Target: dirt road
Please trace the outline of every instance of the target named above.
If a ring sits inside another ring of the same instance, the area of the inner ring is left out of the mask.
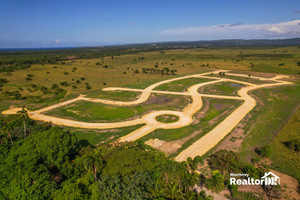
[[[232,113],[223,121],[208,133],[179,154],[176,158],[177,161],[182,161],[187,159],[187,157],[194,157],[198,155],[202,155],[217,144],[221,140],[235,127],[256,104],[255,100],[246,93],[251,90],[267,87],[287,84],[291,84],[290,82],[278,80],[282,78],[286,78],[286,76],[278,76],[268,79],[267,78],[253,77],[262,80],[269,80],[277,82],[261,85],[257,85],[246,82],[229,79],[206,76],[211,74],[212,72],[192,75],[161,81],[151,85],[144,89],[121,88],[117,87],[111,88],[105,88],[106,91],[115,91],[117,90],[142,92],[138,99],[134,101],[127,102],[88,98],[82,95],[74,99],[63,102],[34,111],[28,111],[29,117],[35,120],[39,120],[59,125],[83,128],[104,129],[117,128],[136,125],[139,124],[144,124],[146,125],[118,139],[120,142],[129,141],[134,141],[148,134],[157,129],[175,129],[190,125],[193,121],[193,115],[201,109],[202,105],[202,97],[243,100],[245,102]],[[42,114],[44,112],[79,101],[88,101],[111,105],[128,106],[140,104],[148,100],[148,99],[152,93],[183,95],[191,96],[193,102],[189,104],[181,111],[173,111],[169,110],[153,111],[139,118],[133,120],[110,123],[92,123],[82,122],[55,117]],[[208,85],[227,81],[234,82],[243,84],[248,86],[241,88],[238,92],[238,96],[231,96],[207,94],[199,94],[198,89],[206,85]],[[179,92],[161,91],[153,90],[158,86],[178,80],[186,79],[188,78],[210,78],[212,81],[197,84],[189,87],[187,92]],[[157,117],[164,114],[176,115],[180,119],[173,123],[162,123],[156,120]],[[2,112],[2,114],[15,114],[22,108],[14,108]],[[214,71],[213,73],[217,74],[221,71],[226,73],[226,70]],[[234,74],[230,73],[230,75],[244,76],[246,75]]]

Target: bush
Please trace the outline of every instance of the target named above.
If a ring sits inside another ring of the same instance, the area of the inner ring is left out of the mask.
[[[86,89],[89,90],[93,88],[89,85],[86,85]]]
[[[55,89],[60,87],[56,84],[52,84],[52,87],[50,88]]]
[[[239,157],[238,154],[232,151],[221,150],[210,156],[209,160],[208,160],[210,167],[214,170],[218,170],[223,173],[227,171],[230,173],[237,173],[242,172],[243,163],[241,162]]]
[[[69,83],[66,81],[62,82],[61,81],[60,85],[65,86],[69,86]]]
[[[284,143],[285,146],[290,149],[296,151],[294,152],[299,152],[300,148],[300,137],[296,138],[295,138],[289,141],[285,142]]]
[[[263,157],[269,157],[271,153],[271,151],[270,146],[267,145],[259,148],[256,148],[255,152],[260,156]]]

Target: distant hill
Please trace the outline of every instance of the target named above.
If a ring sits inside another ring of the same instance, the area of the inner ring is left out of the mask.
[[[191,41],[169,42],[165,42],[151,43],[139,44],[119,45],[121,46],[136,47],[136,48],[140,47],[159,48],[189,48],[210,47],[269,47],[273,46],[277,47],[282,46],[300,46],[300,38],[294,38],[292,39],[273,39],[269,40],[265,39],[253,40],[243,40],[239,39],[229,40],[222,40],[200,41]]]

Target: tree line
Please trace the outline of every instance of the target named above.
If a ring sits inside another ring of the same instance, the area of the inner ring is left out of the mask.
[[[248,173],[251,177],[258,178],[267,170],[265,166],[261,166],[256,163],[250,164],[242,162],[236,152],[222,150],[208,157],[208,164],[212,174],[206,175],[199,172],[205,161],[199,156],[180,163],[174,161],[161,152],[139,142],[127,143],[116,143],[102,144],[96,147],[91,145],[85,141],[79,141],[74,134],[65,131],[61,128],[55,127],[48,123],[39,123],[29,118],[24,107],[18,114],[0,118],[0,199],[158,199],[162,200],[172,199],[210,200],[214,198],[205,194],[204,187],[214,192],[220,192],[226,187],[230,190],[232,199],[239,199],[243,193],[238,191],[238,187],[229,185],[228,178],[230,173]],[[267,189],[270,194],[279,194]]]

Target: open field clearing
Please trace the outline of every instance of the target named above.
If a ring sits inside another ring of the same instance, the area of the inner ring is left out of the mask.
[[[62,142],[63,137],[74,137],[81,149],[77,151],[82,155],[90,154],[87,158],[94,159],[98,150],[105,160],[105,172],[118,170],[119,166],[123,166],[121,173],[138,160],[148,158],[135,153],[135,148],[145,148],[147,153],[154,151],[156,155],[166,156],[172,162],[171,166],[180,165],[192,173],[194,168],[193,162],[204,160],[204,164],[198,164],[196,171],[208,178],[218,169],[226,180],[229,172],[239,172],[248,173],[256,177],[265,170],[269,171],[268,165],[276,175],[280,175],[283,191],[283,197],[297,197],[298,161],[297,139],[292,131],[297,129],[299,123],[295,117],[283,128],[299,105],[300,88],[299,75],[299,49],[295,47],[286,48],[251,48],[207,48],[154,51],[128,55],[110,56],[88,59],[73,59],[50,64],[33,64],[31,67],[14,71],[0,73],[1,104],[0,109],[3,115],[16,114],[3,117],[2,130],[8,134],[1,138],[13,147],[15,138],[22,138],[24,119],[20,114],[23,104],[27,110],[28,117],[25,123],[28,125],[26,142],[44,133],[33,134],[35,130],[42,131],[53,126],[47,138],[57,135],[58,139],[53,140],[56,145],[62,145],[61,149],[69,148],[70,142]],[[263,197],[265,193],[262,188],[240,187],[236,197],[243,199]],[[269,158],[262,157],[260,152],[272,149]],[[34,145],[30,144],[30,149],[21,152],[29,152]],[[229,195],[229,191],[225,190],[223,196]],[[145,168],[151,165],[147,159]],[[84,161],[79,161],[80,164],[91,163]],[[152,162],[161,164],[162,162],[154,160]],[[38,139],[37,144],[44,140]],[[22,134],[16,135],[16,130]],[[214,193],[208,193],[218,197]]]
[[[169,84],[173,82],[197,77],[201,78],[206,75],[213,73],[218,74],[227,72],[214,71],[216,72],[211,72],[181,77],[160,81],[149,86],[144,89],[124,88],[112,87],[103,89],[106,91],[137,91],[141,93],[136,100],[126,102],[92,98],[88,98],[82,95],[74,99],[51,106],[35,111],[30,111],[28,115],[34,119],[41,120],[59,125],[84,128],[96,128],[101,129],[126,127],[145,123],[146,125],[120,138],[120,141],[134,141],[139,139],[158,129],[174,129],[188,126],[194,122],[193,116],[202,109],[202,97],[208,97],[224,99],[235,99],[244,101],[242,105],[232,112],[221,121],[214,127],[212,126],[213,122],[209,121],[216,116],[220,117],[221,112],[216,111],[215,107],[211,110],[206,110],[203,123],[213,128],[204,135],[197,132],[192,133],[192,137],[186,137],[181,144],[174,145],[178,150],[184,143],[186,148],[177,155],[176,160],[184,160],[188,157],[194,157],[198,155],[203,155],[213,147],[227,135],[256,105],[256,101],[247,94],[249,90],[253,90],[259,88],[292,84],[291,82],[283,81],[280,79],[289,77],[280,75],[269,78],[254,77],[261,80],[268,80],[274,82],[269,84],[256,85],[251,83],[225,78],[207,77],[213,80],[208,82],[200,79],[198,84],[191,85],[186,92],[175,92],[154,90],[162,85]],[[168,99],[159,96],[161,94],[190,96],[192,100],[184,103],[182,100],[177,100],[172,97]],[[164,115],[172,115],[177,117],[178,119],[171,123],[162,120]],[[184,105],[179,111],[168,110],[169,106],[173,108],[177,104]],[[12,114],[19,109],[12,109],[3,112],[3,114]],[[143,114],[141,110],[150,112],[138,118],[131,118]],[[92,123],[96,119],[102,120],[106,119],[106,121]],[[158,97],[151,95],[153,93],[160,93]],[[221,103],[213,105],[218,107],[222,107]],[[133,111],[135,105],[140,105]],[[113,107],[110,105],[121,106],[123,107]],[[124,117],[127,121],[120,120]],[[159,108],[155,109],[152,104]],[[221,92],[225,92],[225,94],[218,94]],[[102,105],[98,103],[103,103],[108,105]],[[160,107],[160,103],[165,104]],[[206,88],[208,85],[213,87]],[[146,109],[149,104],[150,108]],[[68,117],[64,119],[60,117]],[[191,139],[191,141],[185,142]]]
[[[274,48],[214,48],[184,49],[157,51],[128,55],[100,57],[97,59],[77,59],[60,62],[56,64],[44,64],[42,65],[34,64],[29,68],[11,72],[0,73],[0,77],[9,81],[2,86],[1,106],[1,110],[7,109],[13,100],[13,105],[21,105],[26,104],[28,108],[32,107],[34,109],[45,106],[66,98],[71,95],[88,94],[106,87],[113,87],[120,86],[143,89],[152,83],[172,77],[204,72],[213,69],[228,69],[237,71],[244,70],[244,73],[252,76],[258,72],[266,72],[292,74],[298,74],[300,70],[296,63],[300,60],[300,50],[296,47],[284,47]],[[256,79],[249,79],[241,77],[242,81],[252,82]]]
[[[299,134],[300,130],[300,110],[299,107],[292,117],[284,127],[278,134],[274,139],[271,144],[271,154],[270,158],[272,163],[271,166],[275,169],[283,172],[289,175],[295,177],[299,182],[300,178],[300,171],[299,173],[300,161],[299,151],[300,143],[300,138]]]
[[[182,112],[185,107],[196,100],[189,99],[188,89],[197,84],[204,83],[195,93],[202,94],[200,111],[193,113],[193,120],[190,125],[176,129],[148,129],[150,134],[140,138],[144,141],[156,138],[168,142],[179,140],[189,137],[195,132],[201,132],[185,142],[179,151],[189,146],[214,126],[209,124],[207,120],[216,117],[215,121],[220,122],[226,117],[221,114],[225,112],[214,109],[211,102],[208,110],[204,113],[199,114],[207,102],[202,99],[208,98],[212,101],[234,102],[237,108],[243,101],[231,99],[230,96],[239,97],[238,91],[244,87],[255,85],[276,84],[278,80],[273,80],[277,72],[292,74],[296,74],[300,71],[296,61],[300,58],[300,49],[295,47],[281,47],[279,48],[215,48],[183,49],[147,52],[131,55],[111,56],[89,59],[77,59],[55,64],[33,65],[27,69],[0,74],[0,78],[7,79],[7,83],[3,84],[1,100],[1,110],[7,109],[11,106],[19,107],[25,105],[30,110],[42,109],[42,114],[50,115],[54,117],[61,117],[71,120],[93,123],[114,122],[139,119],[131,124],[143,123],[142,116],[154,110],[172,110]],[[278,86],[266,89],[253,90],[249,94],[254,97],[258,103],[254,109],[248,114],[244,120],[256,120],[260,116],[266,115],[269,106],[274,106],[278,104],[279,108],[286,103],[290,102],[290,110],[294,109],[297,104],[297,92],[293,88],[298,87],[298,78],[292,75],[287,79],[280,79],[295,82],[296,86]],[[255,139],[255,133],[249,135],[244,140],[263,141],[261,136],[269,138],[282,127],[277,123],[272,133],[265,133],[270,129],[265,126],[265,121],[272,123],[278,119],[274,117],[269,120],[264,119],[262,125],[266,128],[257,128],[257,130],[265,130]],[[46,108],[56,103],[74,99],[84,93],[83,101],[78,101],[53,109],[45,110],[40,108]],[[245,132],[254,131],[259,125],[253,127],[242,120],[246,125],[239,125]],[[250,153],[248,146],[253,146],[252,141],[240,144],[241,151]],[[232,70],[220,78],[220,74],[211,72],[219,68]],[[277,115],[285,114],[283,119],[287,119],[290,114],[286,111],[278,111]],[[151,92],[143,95],[143,90],[152,85]],[[169,80],[173,78],[180,78],[169,82],[164,82],[159,85],[154,85],[160,81]],[[158,116],[159,121],[167,123],[169,119]],[[237,137],[228,135],[232,141],[238,141]],[[230,99],[213,99],[219,95]],[[197,74],[207,72],[204,76],[192,77]],[[179,79],[184,75],[191,75],[189,78]],[[113,102],[117,102],[121,105],[109,105]],[[277,93],[284,98],[274,97]],[[112,90],[101,90],[104,88],[112,88]],[[121,90],[115,88],[123,85]],[[256,94],[262,94],[262,97],[257,97]],[[198,127],[194,121],[199,121]],[[260,73],[269,71],[274,73]],[[94,140],[101,141],[99,133],[99,139]],[[129,102],[137,102],[133,104]]]
[[[185,105],[187,105],[190,100],[188,96],[174,96],[158,94],[153,94],[149,99],[142,104],[135,106],[119,106],[107,105],[94,102],[84,101],[80,101],[49,111],[42,114],[53,116],[57,116],[74,120],[86,122],[99,122],[122,121],[128,119],[140,117],[145,114],[153,110],[163,110],[172,108],[172,110],[179,110],[183,109]]]

